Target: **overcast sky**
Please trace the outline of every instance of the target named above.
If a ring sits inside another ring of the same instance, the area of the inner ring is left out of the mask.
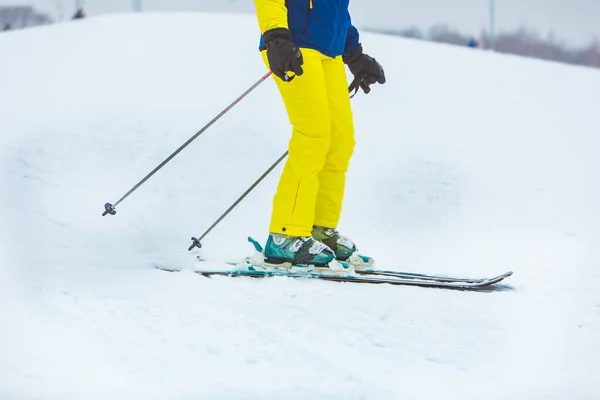
[[[435,23],[446,23],[466,33],[477,34],[484,28],[489,26],[489,0],[351,0],[352,16],[356,26],[364,27],[400,29],[415,25],[425,30]],[[500,30],[512,29],[522,26],[532,28],[544,35],[551,31],[559,38],[570,44],[579,45],[589,43],[594,36],[600,38],[600,0],[495,0],[496,6],[497,25]],[[190,10],[252,12],[254,8],[253,0],[142,0],[145,9],[150,11],[169,10]],[[77,0],[0,0],[0,5],[17,4],[31,4],[51,14],[55,19],[68,18],[72,13]],[[86,11],[90,15],[107,12],[130,11],[133,0],[78,0],[84,2]],[[316,2],[328,0],[312,0]]]

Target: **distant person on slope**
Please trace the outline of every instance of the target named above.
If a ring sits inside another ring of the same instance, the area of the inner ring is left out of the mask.
[[[385,83],[384,70],[375,59],[363,53],[357,29],[352,25],[348,9],[349,0],[254,0],[259,24],[262,35],[260,47],[264,61],[273,73],[293,128],[289,149],[289,157],[285,166],[274,198],[269,237],[265,248],[265,263],[270,264],[308,264],[324,266],[335,260],[348,260],[353,264],[369,264],[373,261],[353,255],[357,249],[353,242],[337,232],[345,189],[345,177],[355,144],[353,119],[344,64],[348,66],[355,78],[355,83],[369,94],[372,83]]]
[[[477,39],[471,38],[473,39],[470,39],[467,45],[468,47],[473,48],[479,48],[481,47],[479,41],[475,40]]]
[[[75,20],[79,19],[83,19],[85,18],[85,14],[82,8],[79,8],[75,14],[72,19]]]

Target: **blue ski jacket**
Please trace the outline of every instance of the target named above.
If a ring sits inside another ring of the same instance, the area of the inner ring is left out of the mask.
[[[348,55],[359,44],[359,34],[357,30],[352,24],[348,9],[350,0],[254,0],[260,28],[262,33],[275,28],[285,28],[290,29],[293,41],[299,48],[309,48],[314,49],[329,57],[335,57],[341,55]],[[261,36],[260,49],[266,49],[265,44]]]

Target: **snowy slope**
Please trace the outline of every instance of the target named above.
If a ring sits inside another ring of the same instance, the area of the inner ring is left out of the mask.
[[[356,240],[364,253],[376,256],[379,267],[479,277],[514,269],[513,290],[490,294],[301,281],[204,279],[192,273],[195,255],[187,252],[190,236],[201,234],[286,148],[290,128],[273,82],[266,82],[117,208],[115,217],[100,217],[105,202],[116,200],[265,72],[257,48],[257,27],[253,16],[147,14],[114,16],[2,34],[0,46],[0,399],[193,398],[228,399],[378,399],[449,398],[584,399],[600,397],[600,294],[597,288],[600,239],[600,120],[600,71],[374,35],[363,35],[363,46],[385,66],[389,83],[353,100],[358,144],[351,168],[341,230]],[[247,234],[264,240],[279,168],[204,241],[203,257],[213,260],[238,259],[250,253]],[[182,267],[184,272],[172,275],[152,268],[157,265]]]

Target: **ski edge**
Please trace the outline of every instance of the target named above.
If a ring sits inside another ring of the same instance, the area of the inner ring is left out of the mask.
[[[387,270],[369,269],[367,270],[356,270],[356,273],[368,276],[382,276],[395,277],[409,279],[413,279],[426,280],[449,283],[455,282],[476,284],[477,283],[482,283],[497,278],[464,278],[439,275],[433,275]],[[497,276],[504,276],[504,279],[514,274],[511,270]]]

